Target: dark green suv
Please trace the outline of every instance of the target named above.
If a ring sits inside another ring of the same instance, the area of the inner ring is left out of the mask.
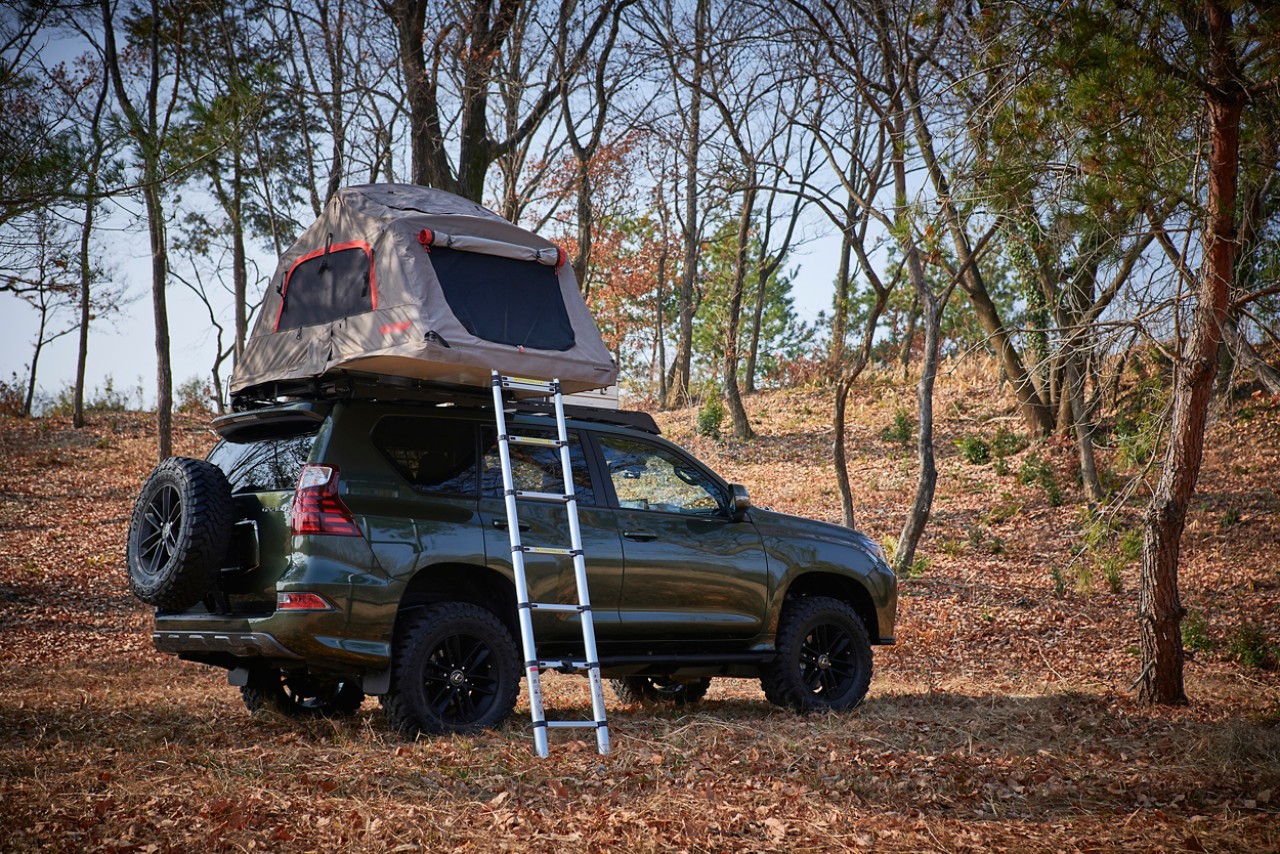
[[[355,711],[367,694],[381,695],[389,720],[401,734],[464,732],[500,724],[516,705],[522,666],[502,478],[491,406],[427,398],[416,401],[314,399],[267,405],[215,420],[221,439],[205,461],[177,457],[160,464],[144,485],[133,515],[127,550],[133,592],[157,608],[154,641],[159,650],[226,669],[251,710],[328,714]],[[727,483],[683,450],[661,438],[651,417],[641,414],[570,407],[571,458],[602,671],[623,700],[697,701],[715,676],[760,678],[769,702],[798,709],[849,709],[865,698],[872,671],[871,645],[893,643],[897,583],[877,545],[857,531],[751,507],[743,487]],[[571,558],[530,553],[525,560],[532,601],[576,602]],[[521,445],[511,449],[515,488],[535,492],[564,490],[557,450]],[[539,659],[582,657],[582,637],[575,612],[534,614]],[[564,543],[567,507],[529,501],[520,505],[522,540],[531,545]],[[507,421],[524,435],[556,435],[549,407],[523,403]]]

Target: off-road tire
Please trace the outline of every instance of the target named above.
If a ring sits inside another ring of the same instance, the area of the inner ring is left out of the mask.
[[[610,683],[619,701],[626,704],[667,704],[677,706],[685,706],[697,704],[703,699],[711,684],[711,678],[700,678],[685,680],[662,677],[637,675],[611,679]]]
[[[270,712],[293,718],[324,717],[342,717],[354,714],[362,704],[365,696],[358,682],[346,680],[319,679],[305,673],[291,673],[275,669],[262,669],[251,672],[248,683],[241,687],[242,700],[250,713],[255,716],[264,712]]]
[[[872,672],[871,644],[863,621],[848,604],[829,597],[805,596],[789,600],[784,606],[777,634],[777,659],[762,672],[761,683],[769,703],[799,711],[839,711],[853,708],[863,701],[869,688]]]
[[[183,610],[200,601],[214,585],[231,540],[235,514],[230,485],[220,469],[206,461],[183,457],[171,457],[158,465],[143,484],[132,514],[127,543],[127,560],[131,590],[139,599],[161,610]]]
[[[517,647],[508,629],[492,612],[471,603],[443,603],[421,610],[399,631],[391,687],[381,700],[389,724],[405,739],[414,740],[419,734],[438,735],[474,732],[502,725],[514,709],[520,685],[521,668]]]

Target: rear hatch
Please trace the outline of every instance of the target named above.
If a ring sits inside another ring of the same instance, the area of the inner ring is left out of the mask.
[[[299,404],[226,416],[213,422],[222,439],[209,454],[208,461],[218,466],[229,479],[237,512],[232,544],[215,592],[206,603],[212,611],[235,614],[260,614],[274,612],[277,598],[276,583],[288,567],[290,551],[290,515],[300,473],[311,458],[320,430],[327,422],[328,406]]]

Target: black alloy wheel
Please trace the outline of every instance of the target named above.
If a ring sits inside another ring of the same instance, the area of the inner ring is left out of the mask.
[[[519,657],[509,631],[492,612],[470,603],[449,603],[428,607],[404,629],[393,674],[392,690],[382,699],[390,723],[407,739],[422,733],[431,734],[468,733],[500,725],[514,708],[520,680]]]
[[[872,660],[869,637],[862,620],[848,604],[832,598],[815,596],[797,598],[788,602],[780,620],[777,639],[778,658],[762,675],[761,682],[770,703],[803,711],[830,710],[836,711],[854,708],[866,697],[871,678]]]
[[[206,461],[172,456],[157,466],[143,485],[134,506],[127,541],[127,560],[131,590],[141,600],[162,610],[182,610],[200,601],[214,586],[231,541],[235,511],[230,486],[221,470]]]

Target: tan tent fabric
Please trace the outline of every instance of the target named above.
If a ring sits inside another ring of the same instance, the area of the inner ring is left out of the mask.
[[[277,383],[356,371],[452,384],[488,387],[491,370],[522,377],[560,380],[567,393],[606,387],[616,380],[616,367],[581,296],[572,269],[554,244],[510,223],[485,208],[447,192],[412,185],[380,184],[340,189],[317,220],[282,257],[230,384],[233,395],[252,394]],[[539,349],[477,336],[469,328],[506,330],[511,324],[533,338],[550,328],[572,344],[562,349]],[[459,280],[460,272],[473,268],[488,271],[473,282]],[[454,312],[462,304],[464,320]],[[447,292],[441,279],[450,277]]]

